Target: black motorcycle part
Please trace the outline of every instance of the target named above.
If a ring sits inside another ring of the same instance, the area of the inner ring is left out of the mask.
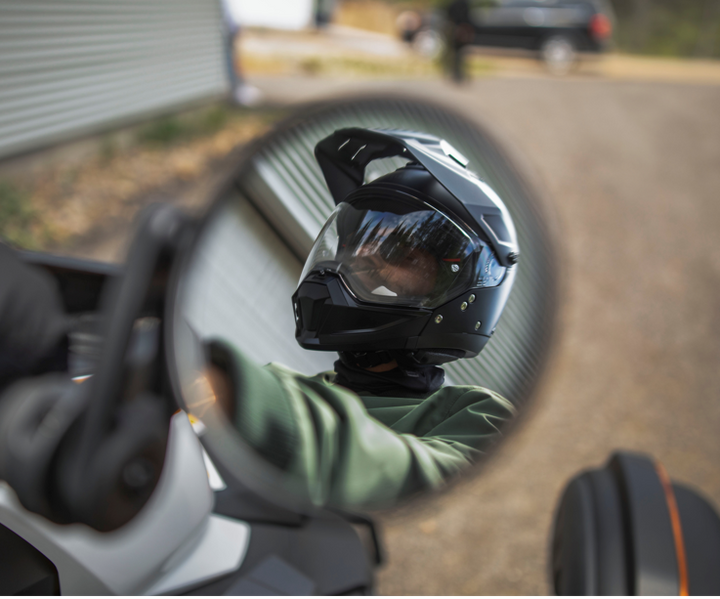
[[[8,482],[25,508],[59,523],[69,522],[67,510],[57,499],[52,483],[55,461],[60,445],[81,416],[86,404],[86,398],[79,387],[62,374],[51,374],[41,377],[22,380],[12,386],[4,393],[0,402],[0,478]]]
[[[185,235],[187,220],[171,206],[153,206],[144,212],[122,276],[114,280],[104,293],[101,304],[104,324],[102,355],[97,373],[82,387],[92,400],[72,436],[60,447],[54,484],[72,522],[82,522],[100,531],[111,531],[125,524],[140,511],[153,491],[162,470],[170,417],[175,408],[167,392],[161,343],[165,291],[170,268],[178,247]]]
[[[212,583],[190,591],[186,595],[325,595],[371,594],[373,587],[373,573],[363,545],[353,527],[340,517],[328,514],[307,519],[300,527],[278,526],[274,524],[253,524],[251,529],[250,544],[242,565],[238,571]]]
[[[102,293],[109,282],[122,275],[122,267],[118,265],[30,251],[19,251],[18,255],[24,262],[44,270],[54,278],[59,290],[64,310],[70,317],[68,336],[69,349],[64,348],[68,372],[73,376],[85,376],[95,372],[99,363],[101,322],[100,317],[100,304]],[[42,373],[47,370],[37,370]]]
[[[556,517],[552,553],[553,585],[555,593],[559,595],[629,595],[626,548],[624,542],[621,500],[617,486],[608,470],[597,470],[585,473],[572,480],[564,492],[560,508]]]
[[[56,568],[52,562],[32,545],[4,526],[0,524],[0,595],[34,595],[39,596],[60,595],[59,575]]]
[[[149,499],[159,480],[163,465],[168,431],[168,418],[161,400],[151,394],[145,394],[119,407],[114,419],[114,426],[98,447],[96,454],[86,468],[86,494],[81,505],[74,504],[70,517],[71,521],[81,521],[100,531],[111,531],[121,527],[135,517]],[[59,468],[56,484],[60,488],[67,469]],[[82,521],[76,516],[81,509]]]
[[[103,291],[108,282],[122,275],[122,268],[117,265],[38,252],[22,251],[18,253],[23,261],[43,269],[53,276],[59,287],[65,311],[70,314],[89,312],[94,312],[98,310]]]
[[[710,503],[697,492],[683,485],[674,484],[673,488],[681,521],[687,563],[689,590],[689,595],[712,596],[720,595],[720,527],[720,517]]]
[[[377,565],[382,562],[382,547],[379,531],[369,517],[341,512],[333,513],[325,511],[308,516],[276,505],[247,488],[224,467],[221,460],[213,459],[213,451],[208,446],[207,451],[226,486],[223,490],[215,491],[215,513],[251,524],[250,546],[241,566],[236,572],[186,593],[192,595],[333,594],[369,594],[374,584],[373,564]],[[369,546],[356,529],[358,525],[369,532]]]
[[[572,479],[564,491],[555,519],[552,543],[551,575],[554,591],[560,595],[676,595],[682,592],[693,594],[719,594],[720,578],[716,566],[720,561],[720,518],[708,503],[693,491],[665,481],[662,468],[646,456],[623,452],[613,454],[606,467],[584,472]]]
[[[372,553],[371,557],[374,565],[379,566],[385,563],[385,554],[378,526],[369,516],[357,513],[352,513],[339,510],[334,510],[338,515],[348,522],[365,531],[369,537]]]

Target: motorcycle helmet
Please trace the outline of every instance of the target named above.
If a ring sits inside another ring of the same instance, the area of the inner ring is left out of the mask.
[[[516,233],[508,211],[494,190],[467,168],[467,160],[446,141],[427,134],[405,131],[350,128],[338,130],[318,143],[314,151],[336,206],[313,245],[293,297],[297,341],[305,349],[344,352],[358,365],[368,367],[395,360],[406,366],[413,364],[437,364],[478,355],[493,333],[512,288],[518,256]],[[408,159],[407,165],[365,184],[365,170],[370,161],[395,156]]]

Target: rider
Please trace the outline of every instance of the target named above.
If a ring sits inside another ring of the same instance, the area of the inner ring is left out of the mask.
[[[514,228],[508,212],[493,190],[465,168],[467,161],[446,142],[425,134],[342,129],[319,143],[315,152],[337,206],[314,243],[293,298],[298,344],[307,349],[339,352],[334,372],[307,377],[274,363],[261,368],[224,341],[211,342],[209,353],[215,368],[209,382],[246,443],[285,477],[287,485],[316,503],[351,509],[385,507],[420,490],[436,488],[474,462],[497,438],[502,425],[515,414],[511,403],[494,392],[475,386],[444,386],[443,363],[476,356],[493,333],[513,283],[517,250]],[[409,157],[408,164],[371,182],[364,183],[365,166],[375,158],[395,155]]]

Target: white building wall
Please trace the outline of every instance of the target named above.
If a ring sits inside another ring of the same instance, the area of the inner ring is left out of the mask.
[[[299,30],[311,26],[313,22],[314,0],[227,0],[229,9],[236,20],[242,26],[264,27],[276,29]]]

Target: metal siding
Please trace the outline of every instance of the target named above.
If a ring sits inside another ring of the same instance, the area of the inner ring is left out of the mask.
[[[66,139],[111,125],[162,112],[169,109],[226,93],[228,85],[221,26],[221,14],[218,0],[67,0],[51,2],[34,0],[0,0],[0,157]]]
[[[303,266],[243,195],[232,192],[234,198],[225,205],[230,207],[217,215],[193,254],[193,262],[184,281],[181,294],[184,318],[198,336],[206,340],[220,338],[233,345],[258,364],[276,362],[308,375],[332,369],[337,356],[331,353],[306,351],[299,346],[294,337],[295,325],[291,299]]]

